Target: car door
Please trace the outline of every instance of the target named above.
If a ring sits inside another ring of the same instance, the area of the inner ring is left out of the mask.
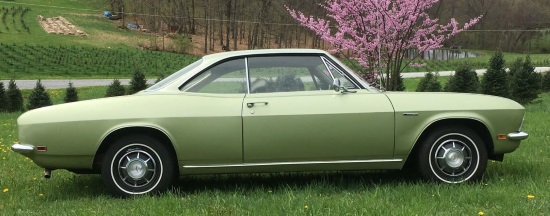
[[[178,104],[178,108],[184,116],[174,123],[171,128],[176,131],[173,135],[181,144],[178,153],[184,166],[222,164],[242,164],[242,102],[247,90],[244,58],[238,59],[224,60],[206,69],[192,78],[181,87],[181,100],[186,101]]]
[[[331,90],[328,81],[336,77],[330,73],[320,56],[270,56],[268,57],[252,57],[248,58],[250,93],[246,95],[243,105],[243,135],[244,163],[267,163],[288,162],[309,163],[307,162],[355,160],[387,159],[393,157],[394,140],[393,109],[387,97],[383,94],[362,89],[358,89],[356,93],[342,93]]]

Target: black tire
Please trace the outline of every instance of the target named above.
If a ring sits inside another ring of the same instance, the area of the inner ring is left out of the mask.
[[[423,178],[428,180],[447,183],[459,183],[467,181],[477,181],[481,179],[486,169],[488,158],[486,147],[479,135],[469,128],[459,127],[443,127],[432,132],[422,142],[418,152],[418,168]]]
[[[124,137],[115,142],[110,146],[105,155],[101,167],[101,173],[103,181],[105,185],[113,195],[120,197],[125,197],[143,194],[153,194],[162,192],[172,185],[173,181],[177,176],[176,166],[175,160],[168,150],[160,142],[153,138],[142,135],[133,135]],[[126,168],[133,167],[132,171]]]

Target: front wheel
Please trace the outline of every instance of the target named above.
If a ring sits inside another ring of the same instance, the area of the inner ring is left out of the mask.
[[[486,168],[488,159],[486,147],[481,138],[471,129],[459,127],[445,127],[432,132],[421,144],[418,154],[418,167],[420,172],[425,179],[449,183],[459,183],[467,181],[475,181],[481,179]]]
[[[123,197],[134,195],[155,193],[164,191],[172,184],[176,174],[174,164],[174,160],[168,150],[159,141],[147,136],[136,135],[124,137],[115,142],[106,152],[101,168],[101,174],[104,183],[113,195]]]

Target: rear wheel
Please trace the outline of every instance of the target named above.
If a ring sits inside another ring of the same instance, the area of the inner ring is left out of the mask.
[[[486,168],[488,159],[486,147],[482,140],[475,132],[470,129],[461,127],[445,127],[432,132],[423,142],[418,152],[418,168],[423,177],[428,180],[438,181],[448,183],[459,183],[467,181],[475,181],[481,179]]]
[[[139,135],[135,135],[125,137],[116,141],[107,151],[102,164],[101,174],[104,183],[113,195],[125,197],[133,195],[157,193],[166,190],[172,183],[176,176],[174,159],[168,150],[157,140],[147,136]]]

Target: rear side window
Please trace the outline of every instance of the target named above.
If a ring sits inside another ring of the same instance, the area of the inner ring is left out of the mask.
[[[225,61],[210,68],[196,76],[185,84],[181,89],[181,91],[186,92],[207,93],[226,94],[247,93],[246,80],[245,59],[235,59],[233,60]]]

